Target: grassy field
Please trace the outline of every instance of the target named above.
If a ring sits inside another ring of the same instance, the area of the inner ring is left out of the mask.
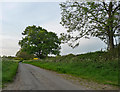
[[[78,55],[74,55],[70,54],[66,56],[60,56],[47,58],[43,60],[33,61],[24,61],[24,63],[32,64],[33,65],[43,68],[59,72],[59,73],[63,73],[72,75],[78,77],[84,78],[85,79],[94,81],[100,83],[109,84],[118,86],[118,58],[114,58],[108,59],[106,56],[107,53],[105,52],[93,52],[95,53],[90,53]]]
[[[3,86],[5,82],[6,83],[11,82],[16,74],[18,66],[18,62],[17,62],[13,60],[9,60],[3,59],[2,62],[2,82]]]

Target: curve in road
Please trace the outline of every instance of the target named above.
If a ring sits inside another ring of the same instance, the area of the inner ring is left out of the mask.
[[[9,84],[5,89],[6,90],[85,90],[86,88],[80,85],[78,85],[74,84],[67,80],[65,80],[65,79],[50,71],[43,69],[40,68],[32,65],[20,63],[18,68],[18,72],[15,79],[13,83]]]

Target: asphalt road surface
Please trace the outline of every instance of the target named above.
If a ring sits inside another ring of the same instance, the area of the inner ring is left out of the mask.
[[[8,86],[4,89],[7,90],[85,90],[86,88],[80,85],[73,84],[73,83],[67,80],[66,81],[63,77],[56,75],[58,74],[51,71],[43,69],[40,68],[32,65],[20,63],[19,65],[18,72],[15,79],[13,83],[8,84]]]

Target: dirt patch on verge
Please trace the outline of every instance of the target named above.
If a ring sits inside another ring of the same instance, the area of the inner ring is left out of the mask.
[[[119,87],[106,84],[101,84],[91,81],[77,77],[71,75],[65,74],[57,74],[57,75],[62,77],[66,79],[67,80],[68,80],[73,83],[79,85],[81,85],[87,87],[91,89],[100,90],[118,90],[119,88]]]

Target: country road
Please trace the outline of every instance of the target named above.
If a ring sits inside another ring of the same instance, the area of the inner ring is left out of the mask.
[[[32,65],[20,63],[18,68],[18,72],[15,79],[13,83],[7,84],[9,85],[5,88],[3,89],[8,90],[84,90],[89,88],[83,87],[85,86],[79,85],[73,84],[73,83],[67,80],[62,77],[57,75],[58,74],[51,71],[43,69],[40,68]]]

